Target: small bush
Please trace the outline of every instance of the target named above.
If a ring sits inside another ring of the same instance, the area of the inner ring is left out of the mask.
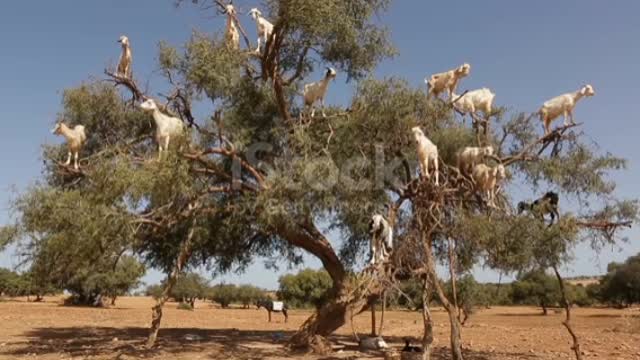
[[[190,303],[184,302],[180,302],[177,307],[177,309],[182,310],[186,310],[193,311],[194,309],[194,308]]]

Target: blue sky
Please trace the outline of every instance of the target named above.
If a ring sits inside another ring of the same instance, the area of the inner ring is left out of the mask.
[[[463,62],[472,63],[472,73],[461,85],[461,90],[487,86],[497,94],[496,103],[520,111],[533,111],[548,98],[577,88],[587,82],[595,86],[596,96],[580,103],[575,115],[589,137],[607,151],[629,159],[629,171],[614,174],[620,197],[639,198],[640,159],[635,152],[638,133],[637,86],[640,82],[638,39],[640,35],[640,2],[630,0],[611,2],[575,0],[504,1],[476,1],[436,2],[396,0],[388,13],[380,15],[379,20],[390,28],[393,40],[400,53],[395,59],[383,62],[376,72],[379,77],[393,75],[408,79],[412,85],[423,87],[425,75],[448,69]],[[5,209],[11,196],[10,187],[23,189],[38,178],[41,167],[41,144],[59,142],[49,132],[59,108],[62,89],[78,85],[92,76],[100,78],[105,66],[117,60],[120,51],[116,41],[121,34],[127,34],[132,42],[136,78],[149,81],[150,89],[158,89],[163,85],[155,69],[157,43],[163,39],[174,45],[181,45],[195,29],[211,33],[222,30],[224,19],[211,11],[204,13],[189,5],[176,9],[172,0],[50,1],[7,1],[0,12],[0,65],[0,115],[5,125],[0,137],[0,203]],[[578,247],[575,261],[564,271],[568,274],[592,274],[604,271],[608,262],[623,259],[640,251],[637,227],[625,232],[631,242],[596,254],[585,247]],[[229,281],[252,282],[272,289],[277,286],[278,273],[265,271],[259,261],[245,275],[224,277]],[[338,77],[327,98],[329,104],[341,104],[349,97],[354,84],[346,84],[343,77]],[[244,13],[259,2],[236,2],[241,4],[241,21],[253,39],[255,32],[254,24]],[[9,251],[0,256],[0,266],[13,266],[16,262]],[[496,274],[479,270],[476,275],[480,280],[496,280]],[[0,212],[0,224],[10,221],[5,210]],[[146,280],[152,282],[160,277],[153,271]],[[318,267],[318,262],[310,261],[309,265]]]

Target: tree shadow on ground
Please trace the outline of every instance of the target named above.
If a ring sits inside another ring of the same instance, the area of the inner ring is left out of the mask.
[[[545,315],[541,310],[537,313],[528,312],[526,313],[496,313],[495,316],[502,317],[519,317],[517,318],[524,317],[541,317],[543,318],[548,316],[549,317],[553,317],[551,316],[556,315],[560,314],[553,311],[555,310],[549,309],[548,314]]]
[[[640,318],[640,314],[588,314],[590,315],[586,315],[586,317],[591,318],[609,318],[613,319],[616,318],[620,319],[627,318]]]
[[[104,327],[69,327],[65,328],[38,328],[22,334],[29,340],[6,344],[0,351],[0,355],[12,357],[39,356],[57,354],[71,356],[116,359],[147,358],[174,359],[189,354],[198,354],[212,360],[241,359],[289,358],[296,359],[302,358],[322,360],[331,360],[355,358],[382,358],[384,354],[380,352],[361,353],[356,343],[351,336],[332,336],[331,339],[337,351],[328,356],[316,356],[290,351],[285,345],[287,340],[294,332],[276,331],[243,331],[232,329],[166,328],[160,330],[157,346],[150,350],[144,348],[148,329],[139,327],[118,328]],[[508,358],[531,359],[530,354],[501,353],[465,350],[465,359],[474,360],[488,360],[496,358]],[[438,347],[433,350],[432,359],[445,359],[451,357],[447,347]],[[385,341],[393,348],[400,350],[404,344],[403,337],[385,337]]]

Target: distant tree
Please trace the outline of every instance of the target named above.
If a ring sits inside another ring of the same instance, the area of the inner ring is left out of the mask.
[[[108,300],[111,305],[115,305],[116,298],[125,294],[139,286],[146,271],[144,265],[138,262],[134,257],[125,255],[119,258],[114,266],[109,267],[96,265],[78,269],[76,274],[67,279],[59,279],[62,287],[71,293],[71,297],[67,301],[67,303],[77,305],[84,305],[101,306],[106,305]]]
[[[149,296],[155,299],[157,299],[162,295],[163,289],[163,284],[151,284],[153,285],[148,285],[145,289],[145,296]]]
[[[245,308],[249,308],[251,304],[253,304],[258,300],[265,297],[265,292],[261,289],[257,287],[250,285],[242,285],[236,288],[236,298],[238,302],[242,304]]]
[[[527,273],[519,277],[517,281],[512,284],[512,292],[513,302],[517,304],[538,305],[542,308],[544,316],[548,314],[548,307],[557,305],[559,303],[561,296],[559,287],[555,278],[540,270],[536,270]]]
[[[36,298],[32,301],[38,302],[42,300],[44,296],[56,295],[62,293],[62,289],[58,287],[50,281],[47,277],[43,277],[39,276],[31,271],[26,272],[21,274],[25,281],[28,285],[27,296],[33,296]]]
[[[212,287],[209,295],[212,301],[219,304],[223,308],[227,308],[233,303],[238,300],[237,297],[237,289],[236,285],[230,284],[219,284]]]
[[[506,306],[512,304],[511,288],[511,284],[502,284],[486,283],[484,284],[479,284],[479,290],[477,304],[482,305],[486,307],[497,305],[498,306]]]
[[[331,278],[327,272],[323,270],[304,269],[296,274],[287,274],[279,278],[279,288],[277,294],[279,298],[285,301],[292,307],[300,307],[313,306],[317,308],[321,306],[327,301],[332,284]]]
[[[456,298],[458,302],[459,311],[462,313],[458,315],[461,319],[461,324],[464,324],[469,317],[474,311],[475,304],[484,304],[486,300],[481,286],[470,273],[458,279],[456,288],[457,292]],[[449,281],[445,286],[448,296],[453,299],[452,283]]]
[[[23,294],[26,289],[26,287],[20,275],[13,271],[4,268],[0,268],[0,296],[14,297],[23,295]]]
[[[576,285],[567,285],[568,292],[567,296],[568,296],[569,301],[573,304],[584,307],[586,306],[590,306],[597,302],[597,298],[591,296],[586,286],[580,284]]]
[[[399,286],[400,293],[397,299],[397,305],[405,307],[412,310],[419,310],[422,306],[422,285],[418,279],[413,278],[408,280],[401,282]]]
[[[588,285],[585,290],[586,290],[587,295],[594,303],[598,303],[603,304],[606,302],[603,297],[602,294],[603,285],[602,283],[602,279],[597,283],[593,283]]]
[[[610,263],[608,267],[608,272],[602,279],[599,286],[599,295],[603,301],[620,306],[630,306],[633,304],[640,303],[640,254],[630,257],[623,263]]]
[[[187,304],[194,308],[196,299],[202,299],[206,297],[209,288],[208,281],[200,275],[196,273],[186,273],[179,276],[171,292],[171,296],[178,302]]]

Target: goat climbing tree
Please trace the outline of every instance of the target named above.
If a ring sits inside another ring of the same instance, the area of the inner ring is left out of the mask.
[[[456,300],[447,298],[438,281],[434,263],[448,259],[453,278],[481,262],[506,273],[536,266],[562,266],[576,243],[587,236],[596,247],[614,240],[614,230],[637,219],[636,202],[612,200],[614,185],[605,178],[607,171],[624,167],[625,161],[608,154],[600,155],[581,141],[578,127],[566,127],[541,137],[535,118],[515,114],[510,120],[502,108],[486,119],[473,119],[484,129],[466,127],[450,105],[438,99],[427,100],[424,90],[411,88],[406,81],[397,78],[373,79],[371,75],[380,61],[394,54],[385,29],[372,17],[388,7],[390,0],[267,0],[263,14],[274,23],[273,33],[259,54],[245,37],[248,48],[237,50],[225,45],[222,26],[216,35],[195,32],[181,52],[165,43],[159,45],[159,65],[170,91],[156,99],[162,110],[180,116],[190,129],[185,141],[172,141],[169,153],[157,161],[150,118],[136,106],[153,92],[140,90],[135,78],[121,78],[110,69],[104,72],[107,82],[94,80],[64,92],[61,116],[71,124],[84,124],[89,134],[79,172],[58,164],[63,148],[53,145],[45,150],[45,181],[17,201],[18,231],[3,232],[24,239],[25,249],[35,259],[48,254],[48,246],[55,241],[91,242],[95,258],[133,251],[148,265],[165,271],[170,284],[180,270],[206,263],[218,272],[243,268],[257,257],[278,257],[299,264],[303,250],[319,259],[333,281],[331,299],[306,321],[290,341],[293,346],[323,345],[325,338],[347,322],[351,315],[364,311],[391,285],[398,274],[423,278],[425,290],[437,294],[449,313],[453,359],[463,358]],[[497,207],[490,208],[475,189],[473,181],[453,167],[456,152],[464,146],[493,145],[497,155],[486,160],[508,166],[512,181],[536,190],[554,188],[567,197],[599,204],[600,210],[564,215],[559,223],[548,229],[532,218],[512,215],[509,181],[503,182]],[[337,106],[327,109],[327,116],[300,119],[299,91],[317,69],[330,65],[338,70],[339,78],[358,82],[347,109]],[[353,267],[366,258],[367,224],[372,214],[385,211],[398,237],[388,275],[353,276]],[[411,128],[418,125],[439,148],[442,175],[440,187],[418,177]],[[148,344],[153,347],[161,321],[162,298],[153,310],[153,324]],[[226,2],[202,0],[194,4],[222,12]],[[433,329],[428,305],[425,311],[425,330]],[[329,241],[329,230],[339,230],[342,241]],[[424,337],[426,349],[434,337],[429,330]],[[539,258],[554,259],[554,263],[538,264]]]

